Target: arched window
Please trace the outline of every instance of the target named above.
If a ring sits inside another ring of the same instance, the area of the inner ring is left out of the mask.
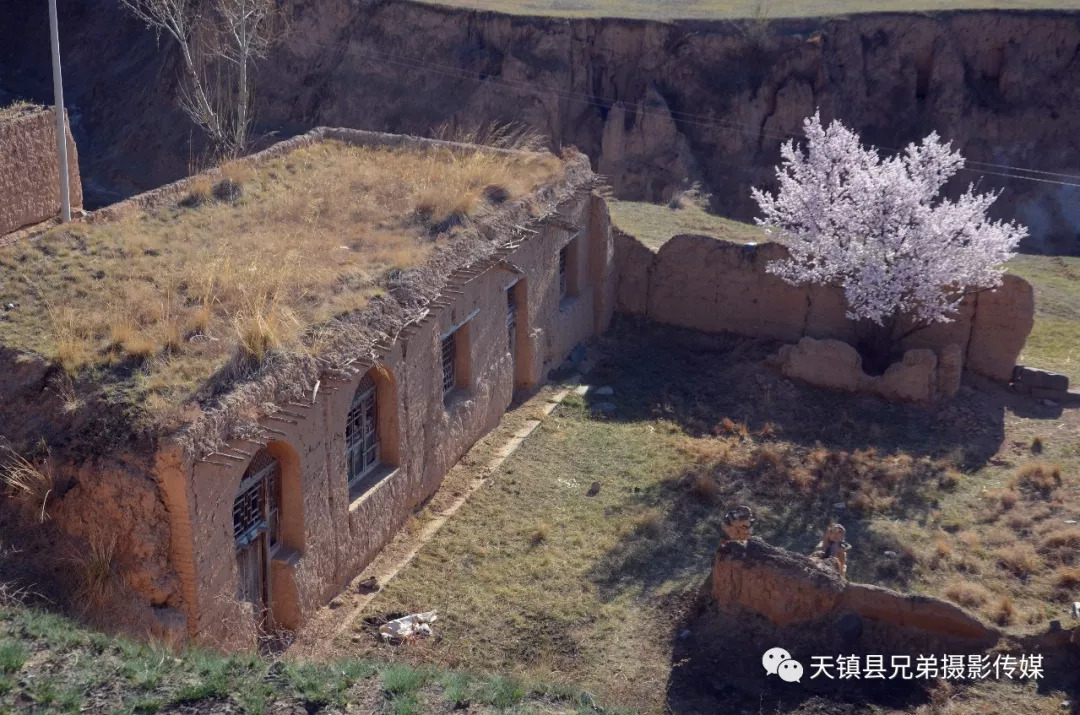
[[[377,385],[370,372],[361,382],[356,392],[348,415],[346,429],[346,444],[348,468],[348,478],[350,487],[363,477],[371,472],[380,462],[380,439],[378,423],[378,412]]]

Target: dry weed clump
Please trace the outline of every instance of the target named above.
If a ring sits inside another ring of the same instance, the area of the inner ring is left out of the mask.
[[[1033,547],[1027,543],[1018,543],[1002,547],[996,550],[995,554],[999,565],[1017,577],[1026,577],[1039,571],[1041,567],[1041,560]]]
[[[1042,535],[1038,543],[1038,551],[1046,560],[1055,563],[1066,565],[1080,564],[1080,526],[1073,525],[1054,529]]]
[[[991,592],[980,584],[967,581],[956,581],[946,585],[943,591],[946,597],[956,603],[967,608],[976,609],[982,606],[991,600],[992,596]]]
[[[1036,493],[1043,498],[1049,498],[1053,490],[1063,484],[1062,469],[1060,465],[1050,465],[1040,461],[1034,461],[1022,466],[1010,482],[1010,487],[1026,493]]]
[[[48,499],[54,488],[54,477],[46,459],[39,466],[9,448],[3,448],[6,452],[0,460],[0,481],[4,486],[8,496],[14,500],[29,504],[34,508],[40,521],[45,521],[48,517],[46,509]]]
[[[113,566],[117,545],[116,536],[110,537],[95,536],[89,540],[88,548],[74,553],[69,559],[75,568],[78,586],[74,594],[74,601],[89,608],[98,608],[107,603],[112,592],[116,585]]]
[[[1008,594],[1004,594],[997,602],[991,610],[989,614],[993,621],[999,625],[1004,626],[1012,624],[1016,618],[1017,612],[1012,599]]]
[[[714,478],[708,473],[702,471],[691,476],[690,485],[690,491],[699,501],[705,504],[711,504],[716,502],[719,496],[719,487]]]
[[[217,183],[204,176],[194,179],[178,204],[149,209],[107,222],[63,225],[32,241],[0,249],[0,301],[20,302],[21,310],[10,312],[1,337],[5,345],[54,358],[72,376],[87,368],[138,367],[136,388],[155,385],[154,393],[182,400],[229,361],[258,362],[274,351],[313,351],[319,326],[364,307],[372,297],[384,291],[386,275],[424,263],[436,244],[461,225],[491,214],[500,202],[522,197],[562,176],[563,161],[548,153],[507,155],[483,149],[473,152],[436,148],[352,146],[330,141],[299,149],[255,167],[242,160],[224,165]],[[501,137],[508,143],[527,141],[521,133]]]

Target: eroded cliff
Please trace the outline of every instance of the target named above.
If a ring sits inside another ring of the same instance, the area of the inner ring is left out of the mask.
[[[934,129],[954,142],[974,164],[960,179],[1005,190],[995,209],[999,215],[1018,217],[1032,228],[1029,249],[1080,253],[1080,188],[1062,185],[1061,177],[1035,173],[1034,180],[1005,179],[998,164],[1080,175],[1080,13],[984,12],[863,16],[764,23],[527,18],[428,6],[397,0],[286,0],[289,32],[259,73],[259,121],[262,129],[288,135],[320,124],[425,134],[443,122],[527,121],[551,136],[556,144],[574,144],[586,152],[622,198],[662,200],[685,178],[699,179],[713,192],[716,211],[743,220],[754,214],[748,187],[770,181],[780,144],[815,107],[858,128],[869,142],[896,148]],[[169,44],[121,13],[115,0],[61,0],[61,16],[72,18],[64,38],[66,70],[88,199],[101,201],[170,180],[186,172],[199,148],[197,135],[176,110],[173,89],[177,68]],[[36,12],[17,13],[0,31],[0,88],[48,98],[47,27]]]

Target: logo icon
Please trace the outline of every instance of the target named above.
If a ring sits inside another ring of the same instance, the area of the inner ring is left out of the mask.
[[[762,657],[762,665],[768,675],[777,675],[786,682],[800,682],[804,672],[802,664],[792,658],[790,653],[786,649],[775,647],[766,651]]]

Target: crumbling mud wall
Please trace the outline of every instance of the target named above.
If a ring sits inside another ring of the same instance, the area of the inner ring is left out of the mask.
[[[932,597],[910,595],[871,585],[849,583],[823,560],[789,551],[753,538],[746,542],[728,541],[721,544],[715,555],[711,581],[711,596],[716,607],[725,612],[744,612],[758,614],[777,626],[826,621],[845,614],[853,614],[865,623],[869,621],[896,630],[897,636],[909,630],[911,639],[932,639],[966,649],[985,649],[997,641],[999,633],[959,607]],[[876,644],[888,650],[890,643]]]
[[[276,625],[296,629],[313,609],[325,603],[367,565],[394,534],[411,511],[438,489],[446,473],[479,438],[495,426],[511,403],[515,387],[536,386],[581,341],[605,329],[614,313],[615,288],[614,254],[606,205],[600,197],[581,191],[558,208],[559,220],[530,225],[529,236],[500,263],[484,268],[457,287],[450,304],[432,310],[431,318],[393,342],[371,367],[348,379],[325,378],[310,402],[283,405],[282,413],[265,422],[275,437],[265,445],[283,467],[282,547],[271,560],[270,610]],[[254,619],[235,596],[239,575],[235,555],[232,508],[249,456],[263,445],[238,440],[203,461],[188,461],[175,446],[162,449],[157,472],[169,507],[172,557],[188,609],[190,635],[204,642],[248,644],[255,633]],[[346,460],[346,419],[361,380],[370,375],[377,385],[382,462],[363,490],[349,490]],[[444,398],[440,341],[451,331],[457,336],[460,385]],[[514,353],[508,348],[507,291],[515,291],[519,307]],[[558,258],[564,247],[573,252],[567,264],[567,296],[562,293]]]
[[[616,308],[621,312],[643,315],[656,321],[709,332],[722,332],[794,342],[804,337],[854,342],[855,324],[845,317],[846,309],[842,291],[833,287],[789,285],[765,269],[770,262],[787,257],[784,246],[774,243],[739,245],[707,236],[678,234],[654,252],[629,235],[619,233],[615,241],[619,280]],[[1034,299],[1032,287],[1024,279],[1007,274],[1001,287],[969,297],[962,304],[954,321],[929,327],[912,335],[903,343],[904,350],[929,349],[952,366],[954,349],[958,347],[966,369],[1002,382],[1010,382],[1017,358],[1033,325]]]
[[[11,492],[0,506],[0,532],[5,534],[5,546],[13,547],[0,564],[6,579],[37,592],[102,628],[177,643],[187,636],[185,605],[178,577],[171,567],[168,513],[153,470],[151,453],[115,453],[73,460],[40,453],[33,462],[43,481],[30,493]],[[5,463],[11,454],[1,455]]]
[[[4,236],[19,229],[58,216],[60,212],[59,165],[57,154],[55,113],[52,109],[36,109],[31,111],[21,112],[10,118],[0,117],[0,246],[4,243]],[[71,206],[76,209],[82,207],[82,191],[76,147],[68,128],[68,157]]]

